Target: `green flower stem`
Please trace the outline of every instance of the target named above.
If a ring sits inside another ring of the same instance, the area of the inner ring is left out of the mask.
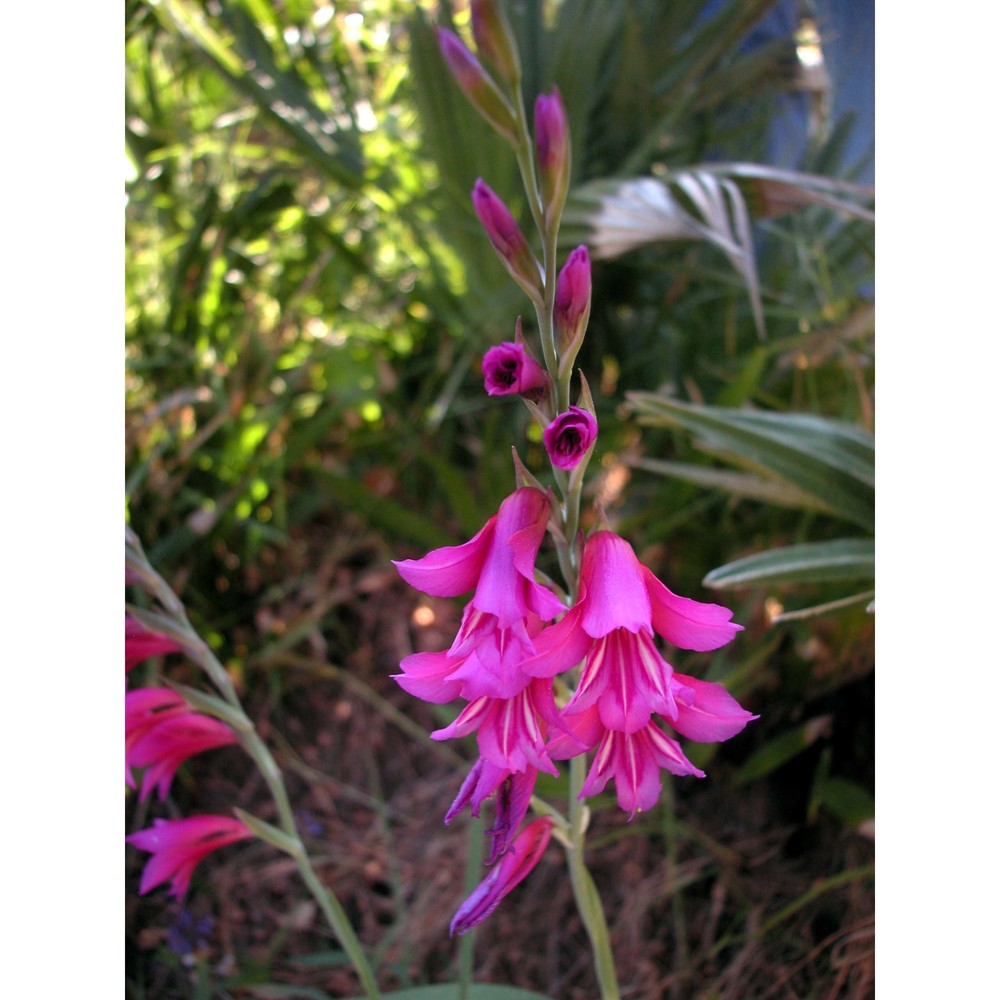
[[[559,218],[547,220],[535,169],[532,141],[528,128],[521,87],[516,84],[513,89],[517,143],[514,150],[533,218],[541,238],[544,276],[543,303],[534,301],[543,356],[555,390],[555,414],[563,413],[569,406],[572,367],[560,378],[559,347],[556,342],[553,316],[556,290],[556,266]],[[570,761],[569,842],[567,857],[575,900],[590,939],[602,1000],[619,1000],[619,992],[607,924],[600,898],[585,862],[584,851],[587,812],[578,797],[585,778],[586,756],[580,755]],[[583,476],[571,477],[553,466],[554,478],[562,496],[559,512],[564,538],[556,542],[559,563],[572,606],[578,595],[580,562],[578,539]]]
[[[575,900],[590,939],[602,1000],[619,1000],[619,991],[607,924],[600,898],[585,862],[585,838],[586,810],[578,795],[585,779],[586,755],[580,755],[570,760],[569,805],[571,846],[567,853],[572,886]]]
[[[303,880],[322,910],[335,936],[350,958],[369,1000],[380,1000],[381,995],[375,978],[362,947],[345,912],[334,895],[324,887],[317,874],[299,833],[282,774],[269,748],[259,735],[244,710],[229,673],[190,623],[184,606],[166,583],[147,562],[134,535],[130,539],[141,560],[138,565],[141,578],[186,637],[185,648],[190,657],[207,675],[226,702],[246,724],[235,728],[240,744],[255,763],[268,788],[275,806],[280,828],[291,841],[287,852],[294,860]]]

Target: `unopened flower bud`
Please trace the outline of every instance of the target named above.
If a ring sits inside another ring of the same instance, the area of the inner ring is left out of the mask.
[[[473,34],[479,52],[498,70],[505,80],[514,85],[520,80],[521,73],[516,44],[502,11],[501,5],[494,0],[471,0],[471,21]]]
[[[482,369],[485,379],[485,388],[489,395],[507,395],[516,393],[537,401],[545,392],[549,379],[543,368],[530,356],[522,345],[512,342],[506,342],[489,349],[483,358]]]
[[[513,216],[501,200],[481,178],[476,181],[472,193],[473,206],[497,253],[512,276],[531,297],[536,298],[541,295],[541,276],[540,267],[524,235]]]
[[[543,434],[543,440],[551,462],[557,468],[565,470],[573,469],[578,465],[595,442],[598,431],[597,421],[593,414],[578,406],[570,406],[567,410],[560,414],[548,425]]]
[[[492,914],[504,897],[526,878],[538,863],[549,842],[554,824],[552,818],[547,816],[535,820],[526,826],[517,837],[508,853],[504,854],[485,879],[462,904],[452,920],[449,932],[453,935],[462,935],[480,923]]]
[[[591,305],[591,269],[588,251],[585,245],[580,245],[569,256],[557,278],[553,316],[562,356],[561,367],[570,367],[578,351],[588,324]]]
[[[568,124],[565,109],[558,89],[554,89],[551,95],[539,94],[535,104],[535,142],[542,197],[546,220],[550,222],[559,216],[565,203],[570,173],[570,150]]]
[[[457,83],[473,105],[508,142],[516,145],[516,127],[514,113],[509,103],[474,55],[454,33],[446,29],[437,28],[436,32],[441,53]]]

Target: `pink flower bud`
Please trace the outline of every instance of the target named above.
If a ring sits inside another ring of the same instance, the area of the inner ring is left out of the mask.
[[[550,840],[554,820],[549,817],[542,817],[527,825],[486,878],[463,903],[453,918],[450,929],[451,934],[462,935],[483,921],[492,914],[503,898],[528,876],[540,859]]]
[[[526,351],[519,343],[506,342],[492,348],[485,354],[482,364],[486,391],[490,396],[500,395],[519,394],[536,400],[543,395],[548,383],[548,376],[542,368]]]
[[[596,439],[598,431],[597,421],[593,414],[577,406],[570,406],[569,409],[560,414],[548,425],[543,434],[543,440],[553,466],[565,470],[573,469],[579,464]]]
[[[437,28],[436,32],[441,53],[457,83],[473,105],[506,140],[516,145],[516,126],[513,112],[510,105],[474,55],[454,33],[446,29]]]
[[[507,81],[513,84],[519,80],[521,73],[516,45],[499,5],[493,0],[471,0],[471,21],[473,34],[479,51],[501,74]]]
[[[476,181],[472,193],[473,206],[497,253],[513,278],[533,297],[541,294],[540,267],[525,237],[513,216],[501,200],[481,178]]]
[[[563,349],[575,344],[585,332],[591,305],[591,269],[588,251],[585,245],[581,245],[570,254],[557,279],[553,316]]]
[[[562,211],[568,187],[570,167],[570,150],[567,118],[564,106],[558,89],[554,89],[551,95],[539,94],[535,104],[535,135],[537,159],[546,219],[551,221]]]

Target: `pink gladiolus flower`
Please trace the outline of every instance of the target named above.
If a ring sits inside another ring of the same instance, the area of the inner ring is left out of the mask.
[[[196,754],[238,742],[233,731],[221,721],[193,711],[180,695],[163,688],[146,688],[126,692],[126,781],[129,787],[136,788],[132,769],[147,768],[140,791],[140,800],[146,800],[155,787],[161,800],[165,800],[177,769],[185,761]]]
[[[125,665],[126,673],[140,662],[151,657],[173,652],[181,651],[182,647],[175,641],[163,635],[148,630],[133,617],[126,614],[125,619]]]
[[[500,395],[519,394],[537,401],[544,393],[549,381],[547,373],[526,351],[522,345],[514,342],[506,342],[490,348],[484,356],[482,364],[486,391],[491,396]]]
[[[549,499],[539,490],[524,486],[510,495],[478,534],[462,545],[436,549],[420,559],[394,562],[401,576],[412,586],[430,595],[454,597],[475,587],[475,592],[464,612],[462,626],[451,648],[443,652],[419,652],[404,659],[400,665],[404,673],[394,676],[404,689],[425,701],[444,703],[459,696],[469,699],[514,697],[530,683],[531,677],[519,673],[518,663],[534,652],[533,637],[541,629],[541,622],[558,616],[566,609],[554,594],[534,581],[534,564],[550,512]]]
[[[561,725],[554,699],[551,680],[529,679],[529,683],[517,694],[510,698],[480,697],[470,702],[449,727],[432,732],[431,737],[438,741],[467,735],[476,731],[480,755],[496,767],[513,772],[522,772],[532,767],[558,776],[558,770],[549,758],[545,748],[547,725]]]
[[[557,468],[565,470],[573,469],[579,464],[596,440],[598,429],[596,418],[586,410],[577,406],[570,406],[569,409],[558,415],[548,426],[543,433],[543,440],[552,464]]]
[[[395,562],[400,574],[414,587],[435,596],[455,596],[474,587],[476,592],[464,612],[462,626],[448,651],[416,653],[404,659],[396,679],[405,690],[424,700],[441,704],[460,696],[470,702],[451,726],[431,734],[436,740],[457,737],[476,731],[481,755],[496,767],[516,773],[532,767],[558,773],[544,749],[548,723],[558,721],[550,680],[537,681],[520,670],[520,662],[535,655],[534,637],[540,633],[542,621],[554,618],[567,610],[555,595],[534,581],[534,564],[550,512],[549,500],[539,489],[524,487],[515,491],[473,539],[463,545],[437,549],[421,559]]]
[[[536,656],[520,664],[521,671],[537,677],[551,677],[583,661],[579,686],[562,713],[564,732],[549,743],[547,750],[552,758],[564,759],[601,744],[585,787],[590,795],[614,775],[620,804],[633,814],[656,800],[661,766],[676,774],[702,775],[685,757],[678,744],[660,730],[651,717],[662,716],[680,734],[699,741],[721,741],[737,734],[754,716],[743,709],[721,686],[677,674],[658,652],[653,639],[654,631],[677,647],[702,651],[724,646],[740,629],[728,609],[676,596],[641,564],[626,541],[609,531],[600,531],[588,539],[582,557],[580,599],[565,617],[535,638]]]
[[[254,836],[244,823],[234,818],[215,815],[207,815],[174,820],[155,819],[152,827],[126,837],[126,842],[152,854],[143,872],[139,891],[142,896],[165,881],[171,881],[170,894],[181,900],[186,894],[194,869],[205,856],[219,848]]]
[[[468,806],[472,815],[478,819],[483,802],[495,795],[495,818],[493,826],[485,832],[493,841],[487,863],[491,865],[510,849],[514,836],[527,813],[537,778],[537,768],[529,767],[519,774],[498,767],[480,756],[463,783],[457,796],[445,816],[444,822],[448,824]]]
[[[485,879],[462,904],[451,923],[450,934],[462,935],[483,921],[492,914],[503,898],[528,876],[542,856],[551,836],[553,820],[547,816],[534,821],[524,828],[508,852],[500,860]]]

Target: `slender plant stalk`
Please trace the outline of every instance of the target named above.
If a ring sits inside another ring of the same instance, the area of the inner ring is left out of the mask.
[[[559,377],[559,350],[555,335],[554,313],[557,276],[557,244],[560,218],[547,219],[535,167],[532,140],[528,127],[520,81],[514,81],[512,92],[517,138],[515,153],[533,219],[541,237],[544,282],[542,303],[534,302],[544,360],[555,390],[555,414],[563,412],[569,407],[571,369]],[[607,923],[600,898],[585,862],[585,835],[588,812],[578,796],[585,779],[586,757],[582,754],[570,760],[569,843],[567,857],[574,897],[590,939],[602,1000],[618,1000],[619,992]],[[552,470],[562,498],[559,510],[563,539],[556,542],[558,560],[572,607],[578,596],[580,560],[578,538],[582,481],[553,466]]]
[[[585,835],[587,811],[578,796],[584,780],[586,759],[583,754],[570,760],[569,801],[571,846],[567,853],[572,886],[575,900],[590,939],[602,1000],[619,1000],[619,991],[607,923],[601,901],[585,861]]]
[[[132,563],[141,579],[171,618],[184,638],[185,652],[202,669],[233,711],[245,723],[235,729],[241,746],[254,761],[268,788],[276,809],[279,827],[288,839],[288,845],[282,848],[292,857],[305,884],[318,903],[335,936],[350,958],[369,1000],[381,1000],[375,977],[359,940],[344,910],[333,893],[326,889],[317,875],[299,832],[281,772],[271,752],[247,716],[228,672],[190,623],[184,606],[169,586],[149,564],[135,535],[129,531],[127,538],[137,557]]]

